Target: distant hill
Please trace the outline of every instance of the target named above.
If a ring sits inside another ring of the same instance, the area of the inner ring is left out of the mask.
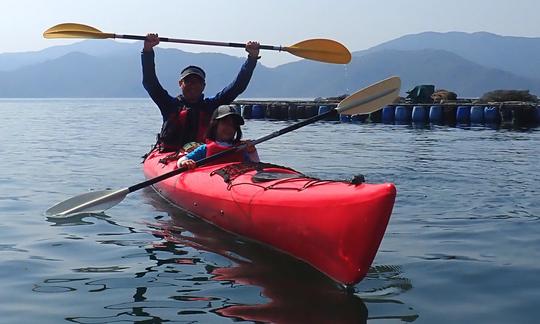
[[[465,51],[467,47],[462,39],[474,39],[480,34],[495,42],[499,39],[506,44],[507,38],[485,33],[470,34],[460,33],[425,33],[407,36],[380,45],[365,51],[354,52],[352,62],[347,65],[338,65],[302,60],[272,68],[258,64],[252,80],[243,97],[325,97],[351,93],[362,87],[392,75],[399,75],[403,80],[402,93],[418,84],[435,84],[437,88],[443,88],[457,92],[460,97],[477,97],[488,91],[499,89],[528,89],[535,94],[540,94],[540,78],[525,76],[510,69],[496,68],[475,60],[483,50],[475,47],[479,41],[469,43],[470,52]],[[85,41],[65,46],[55,46],[39,52],[0,54],[0,64],[13,67],[0,72],[0,97],[147,97],[146,93],[141,84],[140,44],[122,43],[110,40]],[[179,50],[156,48],[156,69],[161,82],[171,95],[178,95],[178,76],[181,69],[190,64],[200,65],[206,70],[208,76],[206,94],[213,95],[231,82],[246,58],[214,53],[190,53]],[[532,69],[540,69],[537,58],[529,60],[523,58],[521,64]],[[455,46],[449,46],[457,52],[435,48],[453,42],[455,37]],[[528,57],[523,53],[516,53],[513,57]],[[495,56],[491,61],[504,60]],[[516,63],[516,70],[521,69],[520,65]],[[514,51],[520,52],[515,46]],[[463,51],[463,56],[457,53]],[[498,48],[496,44],[491,48]]]
[[[271,70],[269,74],[257,73],[257,77],[250,86],[250,92],[254,92],[263,96],[271,96],[273,92],[284,97],[295,97],[298,93],[306,97],[329,96],[345,93],[349,93],[382,79],[396,74],[402,78],[402,92],[411,89],[418,84],[434,84],[439,88],[451,89],[463,97],[477,97],[488,91],[495,89],[529,89],[534,93],[540,93],[540,80],[522,77],[505,71],[485,67],[470,61],[450,52],[439,50],[402,51],[394,50],[371,51],[355,52],[351,63],[347,66],[331,65],[308,61],[303,61],[286,64]]]
[[[17,53],[0,53],[0,71],[12,71],[25,66],[44,62],[48,60],[55,59],[73,52],[79,52],[99,57],[113,56],[120,55],[124,55],[141,49],[141,45],[134,43],[121,43],[111,40],[87,40],[68,45],[62,45],[50,47],[40,51]]]
[[[359,58],[358,65],[363,67],[356,76],[358,78],[370,75],[376,75],[382,71],[402,76],[402,89],[410,89],[419,84],[434,84],[438,89],[443,88],[451,90],[463,97],[477,97],[488,91],[495,89],[529,89],[535,93],[540,93],[540,80],[527,78],[498,69],[486,67],[465,59],[451,52],[440,50],[425,49],[427,50],[409,51],[387,50],[375,52],[370,52]]]
[[[540,38],[536,38],[503,36],[485,32],[470,33],[458,32],[439,33],[435,32],[425,32],[420,34],[408,35],[381,44],[372,48],[372,52],[383,49],[408,50],[439,49],[451,52],[478,64],[510,72],[519,75],[531,78],[540,79]]]
[[[125,53],[100,57],[78,52],[72,52],[60,57],[40,63],[26,66],[13,71],[0,72],[0,97],[146,97],[147,95],[142,85],[142,80],[140,56],[140,47],[136,50]],[[178,78],[181,69],[190,64],[200,65],[207,71],[208,79],[205,93],[215,94],[232,81],[238,72],[245,59],[222,54],[210,53],[195,54],[173,49],[158,49],[156,51],[156,70],[162,85],[174,96],[179,93]],[[257,71],[264,73],[267,68],[259,66]]]
[[[139,64],[137,55],[125,56],[119,56],[105,59],[78,52],[73,52],[58,58],[36,64],[23,67],[13,71],[0,72],[0,97],[122,97],[132,97],[136,94],[141,93],[140,88],[134,81],[140,79],[139,72],[133,67]]]

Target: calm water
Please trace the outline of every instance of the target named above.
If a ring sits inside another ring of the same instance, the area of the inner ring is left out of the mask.
[[[359,125],[326,123],[311,125],[258,146],[264,161],[284,164],[318,177],[342,179],[361,173],[371,182],[395,182],[399,193],[388,229],[368,277],[348,292],[304,264],[262,246],[245,241],[176,210],[159,198],[151,189],[133,193],[106,214],[57,220],[44,217],[44,211],[55,203],[88,190],[125,187],[143,180],[139,157],[148,150],[161,123],[158,111],[149,100],[0,100],[0,154],[0,323],[53,323],[66,322],[89,323],[133,322],[224,323],[243,321],[286,323],[402,323],[538,323],[540,319],[540,176],[540,129],[516,130],[467,129],[440,127],[430,129],[374,124]],[[244,129],[247,138],[256,138],[285,126],[290,122],[248,121]]]

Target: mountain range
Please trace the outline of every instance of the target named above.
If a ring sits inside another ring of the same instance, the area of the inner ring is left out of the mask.
[[[501,36],[484,32],[476,33],[451,32],[447,33],[426,32],[412,35],[407,35],[362,51],[353,52],[353,59],[349,65],[326,64],[307,60],[301,60],[271,68],[259,63],[248,89],[243,93],[242,97],[324,97],[351,93],[362,87],[392,75],[399,75],[402,79],[402,93],[419,84],[434,84],[438,89],[442,88],[456,92],[461,97],[479,97],[485,92],[500,89],[528,89],[534,94],[540,94],[540,38],[532,38]],[[146,93],[141,84],[140,43],[128,43],[109,40],[86,40],[70,45],[56,46],[34,52],[0,54],[0,97],[147,97]],[[209,96],[222,89],[234,78],[245,58],[216,53],[192,53],[170,48],[156,48],[156,70],[161,83],[173,96],[178,93],[178,77],[180,69],[191,64],[202,66],[207,72],[208,77],[205,92]]]

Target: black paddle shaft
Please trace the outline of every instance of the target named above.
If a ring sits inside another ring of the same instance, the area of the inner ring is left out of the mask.
[[[255,145],[287,133],[318,121],[327,118],[337,115],[338,111],[334,108],[327,112],[294,124],[260,138],[251,142]],[[188,170],[186,167],[182,167],[145,181],[132,186],[128,188],[130,193],[151,185],[181,173]],[[242,145],[225,150],[209,157],[207,157],[196,162],[197,167],[207,164],[233,152],[245,148],[246,144],[242,144]]]
[[[190,44],[201,45],[206,45],[219,46],[230,47],[245,48],[247,44],[239,43],[222,42],[206,41],[194,40],[159,37],[159,41],[164,42],[169,42]],[[115,38],[129,39],[132,40],[145,40],[147,36],[133,35],[124,35],[114,34]],[[279,46],[265,45],[260,45],[258,48],[268,50],[276,50],[281,51],[283,47]]]

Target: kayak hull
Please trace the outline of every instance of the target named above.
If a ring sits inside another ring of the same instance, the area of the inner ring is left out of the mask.
[[[354,184],[336,181],[325,181],[306,177],[288,168],[270,168],[263,171],[291,174],[292,178],[256,182],[252,181],[257,170],[246,171],[228,182],[215,171],[237,168],[241,163],[227,163],[215,165],[202,166],[154,184],[154,189],[168,201],[194,215],[225,230],[272,247],[308,263],[334,280],[343,284],[354,284],[362,280],[368,272],[383,237],[393,208],[396,192],[394,184]],[[152,178],[175,169],[175,161],[165,164],[159,162],[164,156],[155,150],[145,160],[143,168],[146,178]]]

